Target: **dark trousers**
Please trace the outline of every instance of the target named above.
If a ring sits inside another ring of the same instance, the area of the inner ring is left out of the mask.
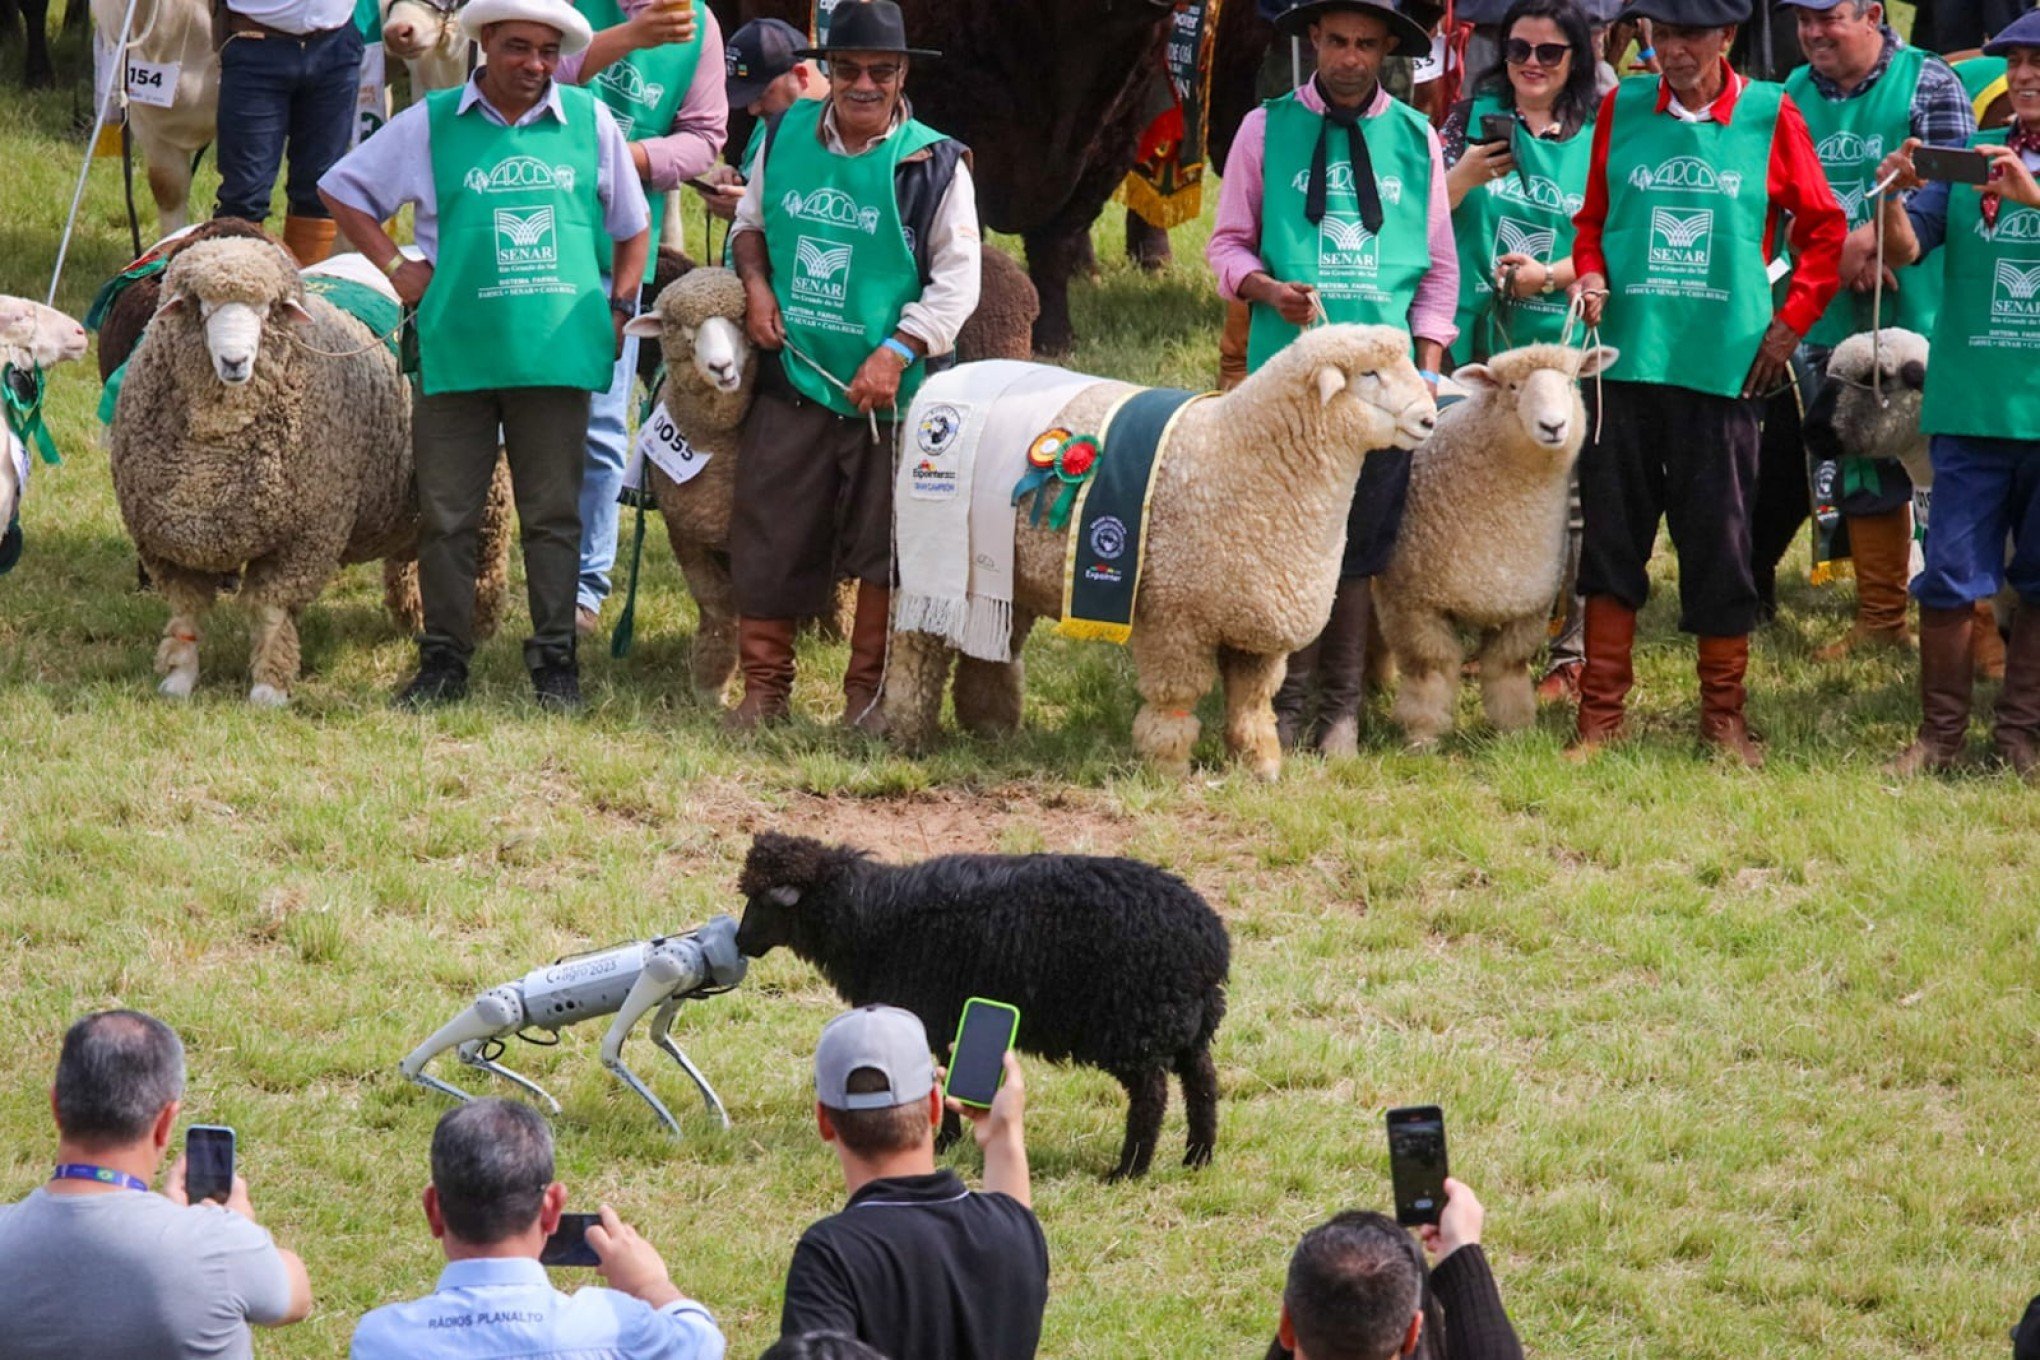
[[[880,421],[875,442],[867,420],[846,418],[795,393],[771,370],[778,360],[768,357],[758,396],[745,423],[736,471],[730,533],[732,584],[738,615],[758,619],[802,618],[830,612],[836,579],[846,575],[886,589],[891,585],[891,512],[894,424]]]
[[[1340,572],[1341,580],[1353,580],[1378,575],[1389,564],[1407,501],[1411,464],[1411,451],[1390,448],[1371,451],[1366,455],[1349,511],[1346,544]]]
[[[1929,529],[1924,541],[1925,567],[1912,584],[1912,593],[1926,608],[1956,610],[1992,597],[2007,579],[2024,603],[2040,602],[2040,441],[1937,435],[1931,441],[1930,456],[1935,476]],[[2005,547],[2008,534],[2014,548],[2007,563]]]
[[[291,216],[328,217],[317,195],[317,182],[346,151],[352,129],[363,40],[352,24],[299,40],[273,34],[231,36],[220,51],[219,110],[215,154],[221,177],[215,216],[233,216],[259,222],[267,218],[273,189],[288,147],[287,205]]]
[[[1640,609],[1650,593],[1647,570],[1661,518],[1667,523],[1678,559],[1682,631],[1705,636],[1742,637],[1754,627],[1759,603],[1751,568],[1751,540],[1748,510],[1758,474],[1759,423],[1757,403],[1665,385],[1605,382],[1601,438],[1584,449],[1579,465],[1584,527],[1579,586],[1582,595],[1610,595],[1632,609]]]
[[[419,561],[425,624],[422,645],[451,649],[464,658],[472,652],[478,535],[496,466],[500,436],[510,467],[524,559],[533,636],[526,649],[528,665],[539,649],[574,645],[580,530],[578,505],[591,394],[571,387],[520,388],[413,396],[413,430],[417,488],[422,520]]]

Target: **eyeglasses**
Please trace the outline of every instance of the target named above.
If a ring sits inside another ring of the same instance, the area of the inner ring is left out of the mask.
[[[828,62],[828,74],[831,80],[850,86],[856,85],[861,78],[868,75],[874,84],[880,86],[889,85],[899,78],[903,67],[898,63],[881,63],[868,65],[839,59]]]
[[[1529,64],[1533,57],[1539,66],[1552,67],[1563,61],[1571,51],[1570,45],[1563,43],[1541,43],[1533,44],[1523,39],[1511,38],[1504,43],[1504,56],[1507,64],[1519,66]]]

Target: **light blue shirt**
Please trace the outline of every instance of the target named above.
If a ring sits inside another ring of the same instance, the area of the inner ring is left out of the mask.
[[[580,1360],[722,1360],[726,1343],[710,1314],[699,1303],[684,1299],[657,1310],[622,1292],[591,1286],[566,1295],[552,1287],[545,1268],[533,1258],[473,1258],[447,1263],[434,1293],[418,1300],[381,1307],[364,1316],[353,1333],[351,1360],[541,1360],[551,1356]]]
[[[414,205],[414,241],[428,262],[437,263],[437,206],[426,103],[420,98],[330,168],[319,182],[319,188],[339,201],[385,221],[407,203]],[[598,195],[604,207],[606,231],[616,241],[626,240],[649,227],[649,209],[632,160],[628,143],[606,105],[593,102],[598,140]],[[479,101],[487,118],[500,125],[523,127],[547,116],[566,124],[568,115],[556,81],[548,85],[546,97],[511,124],[481,93],[479,69],[464,87],[456,109],[463,114]]]

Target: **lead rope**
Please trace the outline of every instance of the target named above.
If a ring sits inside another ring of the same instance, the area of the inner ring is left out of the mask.
[[[1570,299],[1560,341],[1561,345],[1570,346],[1576,326],[1584,326],[1578,348],[1582,354],[1601,343],[1598,324],[1584,325],[1585,292],[1581,292]],[[1595,418],[1594,441],[1597,445],[1601,439],[1604,414],[1604,404],[1601,372],[1598,368],[1593,375],[1595,394]]]
[[[1885,235],[1882,199],[1899,173],[1895,171],[1872,187],[1870,197],[1874,219],[1875,260],[1876,266],[1873,288],[1871,389],[1881,410],[1889,405],[1881,390],[1881,341]]]
[[[783,337],[782,342],[784,348],[816,372],[837,391],[847,396],[850,387],[815,359],[806,353],[788,337]],[[880,438],[875,409],[866,413],[872,438],[875,444]],[[895,405],[892,412],[898,413]]]

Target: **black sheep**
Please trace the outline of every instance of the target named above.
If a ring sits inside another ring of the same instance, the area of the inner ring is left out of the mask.
[[[775,833],[756,836],[738,883],[747,903],[736,941],[743,955],[757,958],[782,944],[821,970],[848,1005],[891,1003],[919,1016],[945,1062],[966,999],[978,995],[1012,1004],[1022,1012],[1016,1046],[1031,1055],[1097,1066],[1122,1082],[1131,1097],[1124,1142],[1114,1178],[1143,1175],[1151,1163],[1167,1101],[1167,1073],[1179,1076],[1189,1116],[1185,1166],[1208,1163],[1216,1141],[1218,1084],[1209,1044],[1224,1013],[1230,946],[1224,923],[1198,893],[1174,875],[1132,859],[1060,855],[948,855],[910,866],[876,864],[863,851]]]

